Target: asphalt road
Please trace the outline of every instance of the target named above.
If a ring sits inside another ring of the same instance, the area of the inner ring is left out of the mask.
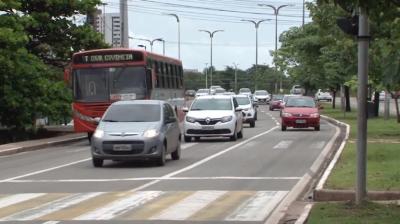
[[[260,106],[256,128],[249,128],[247,123],[244,132],[244,138],[235,142],[224,139],[203,139],[194,143],[182,143],[182,158],[178,161],[168,160],[166,166],[160,167],[148,162],[129,163],[106,161],[103,168],[94,168],[91,163],[89,144],[84,141],[60,147],[55,147],[0,158],[0,222],[5,223],[14,223],[18,222],[54,224],[59,223],[213,223],[264,223],[269,217],[271,213],[310,169],[315,160],[337,131],[335,127],[322,120],[320,132],[311,130],[291,129],[285,132],[280,131],[278,111],[270,112],[266,106]]]

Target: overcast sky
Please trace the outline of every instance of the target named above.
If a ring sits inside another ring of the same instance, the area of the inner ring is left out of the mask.
[[[291,5],[280,9],[278,17],[278,35],[293,26],[302,26],[302,6],[303,0],[268,0],[264,1],[258,0],[128,0],[129,32],[131,37],[148,39],[163,38],[166,42],[166,56],[178,58],[178,27],[176,19],[163,13],[175,13],[180,17],[181,33],[181,59],[185,69],[197,69],[201,71],[206,65],[210,66],[210,38],[208,33],[199,32],[199,28],[212,31],[221,29],[225,31],[216,33],[213,39],[213,65],[219,70],[237,63],[239,68],[246,69],[255,64],[255,27],[253,23],[240,21],[243,19],[252,20],[271,19],[259,25],[258,34],[258,64],[272,65],[272,60],[269,51],[275,49],[275,18],[272,8],[258,6],[258,4],[270,4],[277,7],[286,4]],[[119,12],[119,0],[105,0],[105,13]],[[141,44],[148,45],[147,41],[130,40],[130,48],[136,48]],[[155,42],[153,48],[154,53],[162,54],[162,42]],[[305,23],[311,21],[308,10],[305,11]],[[150,51],[150,45],[146,48]]]

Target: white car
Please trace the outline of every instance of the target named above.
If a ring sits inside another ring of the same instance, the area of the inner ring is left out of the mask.
[[[238,94],[243,95],[250,95],[248,96],[252,97],[252,94],[250,89],[248,88],[241,88],[240,87],[239,92]]]
[[[245,95],[236,95],[235,97],[239,105],[239,109],[240,107],[242,110],[243,118],[243,122],[245,123],[249,123],[251,128],[255,127],[255,122],[257,119],[257,114],[256,107],[254,107],[249,96]]]
[[[196,97],[200,96],[209,95],[210,91],[209,89],[198,89],[195,95]]]
[[[190,109],[184,107],[183,111],[187,113],[184,122],[184,138],[185,142],[190,142],[194,136],[197,141],[202,137],[214,137],[218,136],[229,137],[233,141],[243,137],[243,121],[242,110],[234,97],[225,95],[210,95],[208,96],[198,96],[193,102]]]
[[[332,95],[328,92],[325,92],[320,89],[319,89],[315,95],[315,100],[318,101],[327,100],[325,101],[331,102],[333,98],[332,99]]]
[[[256,90],[253,95],[253,98],[254,102],[261,103],[265,103],[265,104],[269,103],[270,99],[271,101],[270,93],[269,95],[268,91],[264,90]]]
[[[223,88],[221,86],[217,85],[214,85],[210,86],[210,95],[214,95],[215,94],[215,90],[218,88]]]

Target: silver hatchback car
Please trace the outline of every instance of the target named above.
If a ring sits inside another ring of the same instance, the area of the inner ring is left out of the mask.
[[[112,104],[105,113],[92,137],[91,148],[93,165],[96,167],[101,167],[104,160],[155,160],[159,166],[163,166],[166,161],[166,155],[171,154],[172,159],[176,160],[180,159],[181,151],[181,135],[178,120],[174,111],[171,105],[165,101],[151,100],[137,100],[133,101],[119,101]]]

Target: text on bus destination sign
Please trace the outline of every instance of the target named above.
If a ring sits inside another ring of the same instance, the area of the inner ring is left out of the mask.
[[[83,57],[84,62],[105,62],[124,61],[133,61],[133,54],[112,54],[108,55],[88,55]]]

